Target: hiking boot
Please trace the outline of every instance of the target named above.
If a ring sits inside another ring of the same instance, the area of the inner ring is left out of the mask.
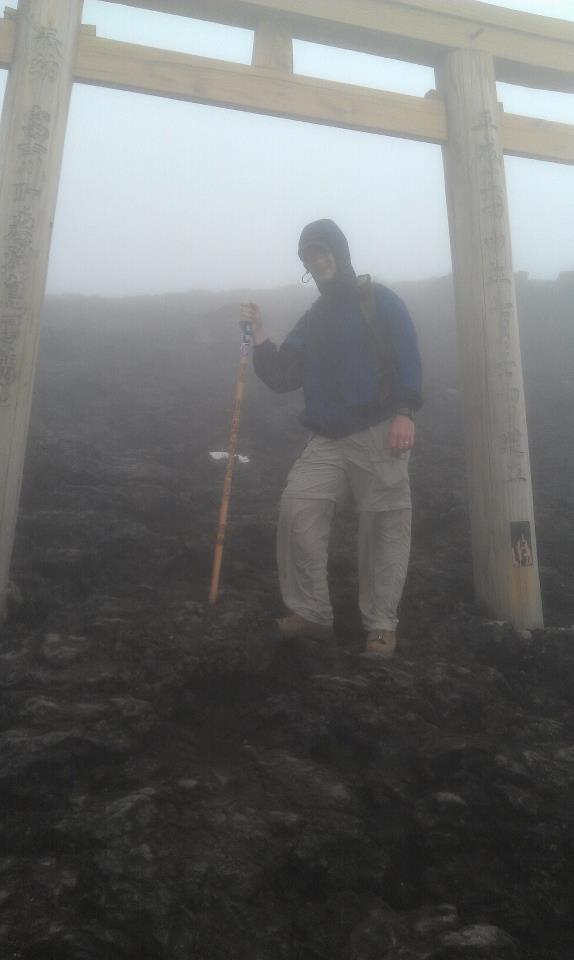
[[[327,626],[310,621],[298,614],[292,613],[285,617],[276,621],[280,634],[283,639],[295,639],[307,637],[319,640],[329,640],[333,638],[333,627]]]
[[[369,631],[367,638],[366,652],[388,660],[392,659],[396,650],[396,632],[389,630]]]

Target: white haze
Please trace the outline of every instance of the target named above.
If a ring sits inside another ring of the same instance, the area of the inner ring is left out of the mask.
[[[202,288],[270,287],[297,282],[301,272],[296,252],[299,229],[310,220],[329,215],[348,233],[356,266],[390,282],[445,274],[451,269],[441,152],[437,146],[322,127],[121,92],[76,85],[73,95],[49,274],[48,292],[116,295]],[[507,157],[507,166],[516,268],[545,278],[574,268],[574,168]],[[251,33],[93,0],[85,0],[84,21],[98,24],[98,35],[249,63],[252,40]],[[296,72],[423,96],[435,83],[432,69],[299,43],[295,44]],[[506,111],[574,123],[574,96],[499,85]],[[574,0],[518,2],[499,4],[574,20]]]

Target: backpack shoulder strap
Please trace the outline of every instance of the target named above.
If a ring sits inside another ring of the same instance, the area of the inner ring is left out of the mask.
[[[363,316],[372,331],[374,327],[376,310],[374,285],[370,275],[366,274],[357,277],[357,285],[360,308]]]
[[[381,384],[385,397],[392,393],[395,376],[395,364],[393,347],[387,325],[378,321],[378,315],[374,284],[370,275],[357,276],[357,285],[359,305],[363,317],[368,327],[375,350],[381,380]]]
[[[386,370],[388,365],[390,346],[389,337],[383,324],[377,322],[377,308],[374,284],[370,275],[367,274],[357,277],[357,284],[359,304],[361,313],[369,328],[370,333],[376,347],[377,355],[381,367]]]

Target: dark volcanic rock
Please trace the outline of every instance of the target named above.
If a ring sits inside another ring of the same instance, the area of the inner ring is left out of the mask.
[[[240,443],[252,462],[236,473],[219,603],[211,609],[207,601],[222,471],[207,454],[226,445],[237,356],[235,340],[215,348],[183,314],[172,329],[164,316],[161,341],[147,320],[138,333],[117,316],[119,326],[77,326],[75,316],[44,340],[14,564],[16,602],[0,640],[0,889],[2,957],[17,960],[570,960],[574,941],[574,628],[573,551],[564,523],[574,508],[571,451],[555,452],[547,421],[559,417],[562,436],[573,433],[569,350],[550,363],[549,344],[540,342],[535,321],[546,302],[566,331],[570,316],[556,290],[534,284],[527,299],[526,350],[533,344],[540,359],[529,377],[534,466],[540,504],[539,534],[549,629],[524,636],[490,619],[473,603],[462,447],[451,339],[426,328],[427,404],[419,419],[419,445],[414,463],[415,539],[409,582],[402,607],[399,656],[390,664],[363,657],[356,598],[353,516],[344,511],[336,518],[330,567],[337,626],[336,645],[280,643],[273,620],[280,615],[274,557],[274,531],[280,487],[306,436],[296,425],[297,398],[273,397],[250,377]],[[447,287],[438,280],[423,297],[431,317],[451,308]],[[159,306],[143,301],[137,306],[147,315]]]
[[[475,925],[444,936],[443,941],[443,947],[431,954],[430,960],[485,960],[516,960],[518,952],[512,939],[502,930],[496,927],[487,925]]]

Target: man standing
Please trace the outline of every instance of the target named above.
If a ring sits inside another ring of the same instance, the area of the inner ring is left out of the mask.
[[[251,303],[246,313],[253,326],[255,372],[274,391],[283,393],[303,387],[305,407],[301,420],[312,433],[307,446],[291,470],[281,501],[277,546],[281,594],[289,614],[277,623],[286,639],[305,635],[323,639],[332,635],[333,617],[327,582],[327,558],[330,529],[335,507],[351,493],[359,515],[359,604],[367,637],[367,652],[390,659],[396,648],[397,609],[405,581],[410,550],[411,508],[408,462],[415,436],[414,413],[421,405],[421,369],[415,329],[404,303],[388,289],[354,273],[346,237],[332,220],[320,220],[304,228],[299,245],[299,256],[317,284],[320,296],[278,349],[264,334],[259,308]]]

